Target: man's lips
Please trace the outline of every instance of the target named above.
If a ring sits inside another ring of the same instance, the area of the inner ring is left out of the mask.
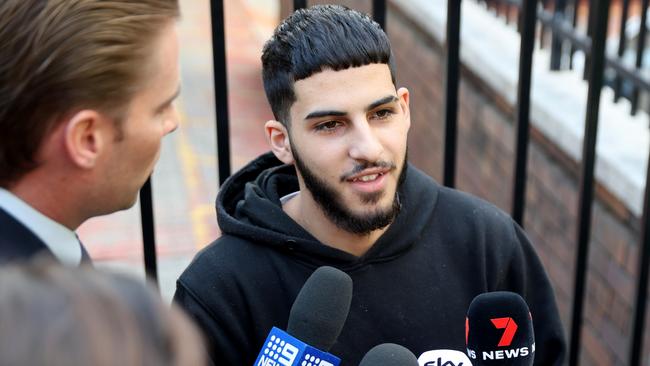
[[[370,182],[375,180],[390,172],[391,169],[387,168],[369,168],[371,169],[366,169],[360,172],[350,176],[345,177],[345,181],[352,182]]]
[[[391,170],[390,168],[380,167],[366,169],[353,175],[346,177],[345,182],[351,185],[354,190],[361,193],[375,193],[383,191],[386,187],[388,174]]]

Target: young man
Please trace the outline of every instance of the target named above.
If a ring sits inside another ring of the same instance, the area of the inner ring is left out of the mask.
[[[88,256],[73,231],[88,218],[128,208],[134,204],[139,190],[151,173],[159,154],[161,138],[177,127],[177,117],[172,102],[179,93],[178,43],[174,24],[180,13],[177,0],[106,1],[94,0],[5,0],[0,5],[0,103],[0,233],[0,263],[28,259],[39,253],[45,253],[68,265],[77,265]]]
[[[532,247],[520,228],[505,214],[486,202],[440,185],[406,162],[407,138],[410,122],[408,89],[395,87],[393,59],[386,34],[367,16],[339,6],[319,6],[295,12],[280,25],[262,51],[264,86],[276,119],[264,125],[272,152],[258,158],[233,176],[223,185],[217,199],[217,218],[224,235],[198,255],[178,281],[175,300],[195,317],[208,336],[213,362],[219,365],[252,365],[271,327],[286,327],[290,308],[303,283],[317,267],[329,264],[350,274],[354,284],[353,304],[341,334],[330,352],[340,357],[343,365],[357,365],[362,356],[376,344],[391,342],[405,346],[418,355],[432,349],[465,350],[465,315],[472,298],[483,292],[499,290],[515,291],[527,299],[536,327],[536,364],[561,365],[564,351],[563,333],[550,283]]]

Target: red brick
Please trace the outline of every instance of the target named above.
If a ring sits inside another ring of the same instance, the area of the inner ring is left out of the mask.
[[[607,351],[607,347],[602,340],[594,337],[594,331],[588,326],[584,326],[581,334],[582,344],[582,353],[586,353],[589,357],[591,363],[587,365],[604,366],[612,366],[612,357],[611,353]]]
[[[603,340],[607,347],[612,353],[616,362],[622,362],[628,358],[628,341],[629,335],[621,332],[617,329],[615,325],[606,319],[605,318],[599,332]]]

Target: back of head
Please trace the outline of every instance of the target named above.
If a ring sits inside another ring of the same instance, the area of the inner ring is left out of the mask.
[[[167,308],[152,290],[133,279],[123,276],[105,274],[88,269],[66,268],[39,262],[25,266],[9,266],[0,269],[0,364],[20,366],[25,365],[71,366],[82,365],[111,366],[118,365],[130,366],[153,365],[185,366],[205,364],[203,344],[195,328],[178,310]]]
[[[262,58],[264,88],[276,120],[287,126],[289,125],[289,110],[296,98],[293,87],[294,82],[306,78],[325,69],[339,70],[376,63],[389,64],[392,78],[395,83],[393,59],[388,38],[379,25],[366,14],[338,5],[318,5],[305,9],[298,10],[284,20],[276,29],[273,36],[264,46]]]
[[[56,127],[56,123],[66,115],[81,109],[95,109],[114,117],[117,123],[126,110],[128,103],[145,79],[152,42],[164,23],[179,17],[178,0],[114,0],[110,1],[92,0],[3,0],[0,4],[0,96],[0,185],[6,187],[39,165],[35,155],[44,138]]]

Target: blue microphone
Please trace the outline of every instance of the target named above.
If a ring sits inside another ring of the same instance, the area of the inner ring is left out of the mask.
[[[326,352],[333,346],[341,331],[348,315],[352,297],[352,279],[345,273],[332,267],[323,266],[318,268],[307,280],[298,294],[290,311],[287,333],[275,327],[272,328],[253,366],[336,366],[340,365],[340,359]]]

